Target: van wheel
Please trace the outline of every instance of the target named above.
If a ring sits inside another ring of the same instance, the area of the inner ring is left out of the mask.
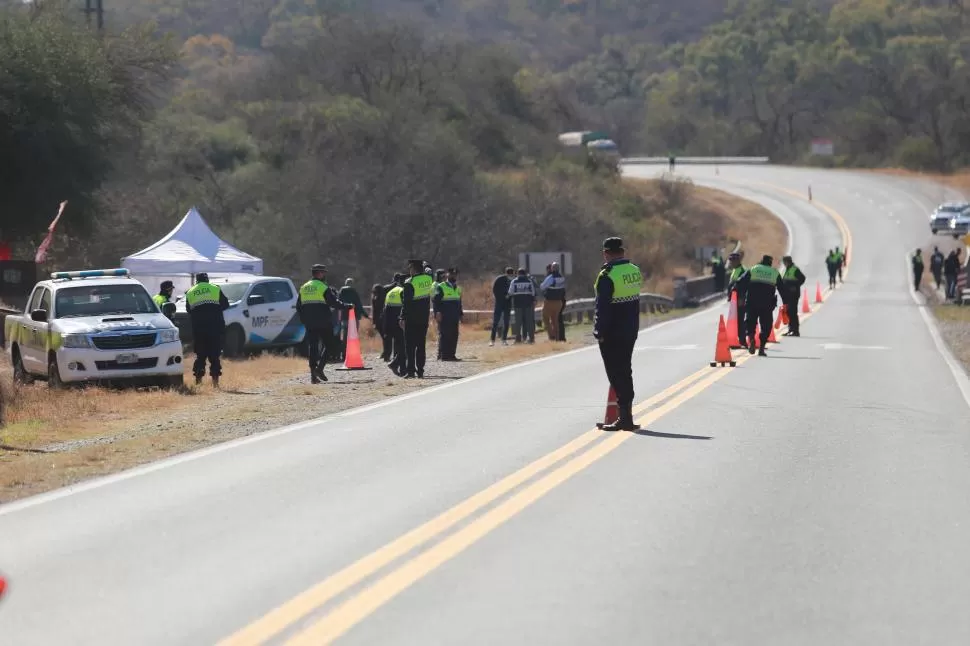
[[[48,386],[53,389],[62,389],[65,385],[60,376],[56,357],[53,353],[49,356],[48,365]]]
[[[238,358],[244,355],[245,338],[242,330],[238,325],[234,325],[226,331],[224,347],[224,353],[227,358]]]
[[[18,348],[13,348],[13,378],[15,383],[22,385],[30,385],[33,381],[33,377],[25,370],[21,356]]]

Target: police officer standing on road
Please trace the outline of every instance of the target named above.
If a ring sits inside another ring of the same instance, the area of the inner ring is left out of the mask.
[[[426,359],[426,342],[430,311],[430,303],[433,279],[424,272],[421,261],[414,259],[409,261],[410,278],[406,280],[402,293],[402,309],[400,317],[400,324],[404,331],[406,358],[405,378],[423,378]]]
[[[836,288],[836,277],[839,270],[839,262],[837,253],[833,250],[830,250],[825,260],[829,278],[829,286],[832,290]]]
[[[924,263],[921,251],[921,249],[916,249],[914,255],[912,256],[911,263],[913,274],[914,286],[915,292],[920,290],[922,276],[924,272]]]
[[[405,276],[399,273],[395,273],[393,282],[386,293],[384,307],[384,320],[383,324],[385,329],[384,350],[385,356],[389,357],[389,368],[397,375],[401,376],[405,375],[406,355],[404,344],[404,332],[400,325],[402,306],[402,295]]]
[[[321,264],[314,264],[311,269],[311,279],[300,287],[296,308],[301,322],[305,328],[305,338],[307,345],[311,383],[318,384],[327,380],[324,370],[328,354],[336,344],[331,307],[340,310],[350,309],[354,304],[340,302],[334,290],[326,284],[327,268]]]
[[[839,247],[835,247],[836,262],[838,278],[840,283],[844,283],[842,275],[842,271],[845,264],[845,257],[844,252],[839,249]],[[834,288],[834,282],[833,285]]]
[[[434,293],[433,304],[435,319],[438,323],[439,329],[438,353],[441,361],[461,361],[456,356],[460,325],[463,318],[462,299],[462,289],[457,284],[458,272],[456,268],[449,268],[447,280],[438,283]]]
[[[728,288],[727,290],[729,303],[732,292],[737,292],[737,321],[739,341],[742,346],[746,346],[746,308],[745,304],[746,296],[746,290],[738,288],[738,279],[747,272],[741,261],[741,254],[737,252],[733,252],[729,256],[728,262],[730,271]]]
[[[218,387],[221,374],[221,359],[222,343],[225,330],[224,310],[229,309],[230,303],[219,287],[210,283],[207,273],[196,274],[196,284],[185,293],[186,308],[191,320],[194,349],[196,357],[193,367],[196,385],[201,384],[205,373],[206,362],[208,359],[210,375],[214,386]]]
[[[760,323],[760,345],[759,356],[767,356],[765,349],[770,335],[773,322],[773,312],[777,304],[776,291],[784,298],[785,288],[780,273],[772,267],[773,259],[770,255],[764,255],[760,263],[753,266],[738,280],[738,286],[745,289],[747,294],[746,302],[747,312],[747,334],[749,355],[755,353],[755,340],[756,328]]]
[[[625,252],[622,240],[616,237],[606,238],[603,244],[604,264],[594,284],[595,299],[594,336],[598,342],[607,377],[616,394],[619,413],[617,421],[613,424],[605,425],[603,430],[620,430],[633,431],[639,429],[632,419],[632,406],[634,395],[632,372],[632,354],[639,330],[639,303],[642,284],[641,270],[624,257]]]
[[[784,256],[783,261],[785,268],[782,278],[785,289],[783,300],[788,313],[789,323],[785,336],[800,337],[800,332],[798,307],[802,285],[806,282],[806,277],[794,263],[791,256]]]

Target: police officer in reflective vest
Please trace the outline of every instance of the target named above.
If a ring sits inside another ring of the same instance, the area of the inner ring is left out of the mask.
[[[327,356],[336,347],[336,338],[334,334],[334,323],[330,308],[341,310],[350,309],[354,305],[341,302],[334,291],[326,282],[327,268],[321,264],[314,264],[311,268],[311,279],[300,287],[296,308],[301,321],[305,328],[305,338],[307,345],[311,383],[318,384],[327,380],[324,370]]]
[[[775,291],[784,298],[785,290],[781,275],[777,270],[772,267],[773,259],[770,255],[764,255],[760,263],[750,268],[738,281],[738,287],[746,290],[747,296],[746,302],[747,312],[747,333],[749,354],[755,354],[755,337],[756,327],[760,324],[760,339],[761,347],[759,351],[759,356],[767,356],[765,350],[773,323],[773,312],[777,304]]]
[[[432,314],[436,313],[433,301],[434,297],[438,290],[439,285],[446,281],[446,271],[443,269],[439,269],[434,272],[434,279],[432,283],[431,292],[432,296],[429,300],[432,308]],[[439,340],[436,357],[438,360],[442,360],[441,351],[441,326],[436,316],[435,318],[436,330]]]
[[[174,289],[174,282],[166,280],[161,283],[159,293],[153,296],[153,300],[165,316],[171,319],[173,316],[175,306],[171,299]],[[166,305],[171,303],[171,305]]]
[[[214,386],[218,387],[222,371],[220,358],[225,330],[224,310],[228,309],[230,303],[219,287],[210,283],[207,273],[200,273],[196,275],[196,284],[185,293],[186,309],[190,316],[194,347],[196,357],[193,367],[196,385],[201,384],[205,374],[206,362],[209,361],[209,370]]]
[[[728,296],[728,300],[730,303],[732,291],[737,294],[737,321],[739,341],[742,346],[746,346],[746,309],[745,305],[746,291],[739,289],[737,283],[740,278],[748,270],[743,265],[741,261],[741,254],[737,252],[732,252],[728,258],[729,277],[727,290]]]
[[[426,359],[426,342],[429,320],[433,278],[425,273],[420,260],[409,260],[410,277],[406,280],[402,293],[402,309],[400,317],[400,325],[404,331],[406,355],[406,366],[403,376],[407,378],[423,378]]]
[[[787,310],[789,320],[788,331],[783,335],[798,337],[800,333],[799,315],[798,308],[802,285],[806,282],[806,277],[794,263],[791,256],[784,256],[782,260],[785,268],[782,278],[785,289],[783,300]]]
[[[433,307],[435,318],[439,326],[439,358],[443,361],[461,361],[456,356],[460,322],[463,318],[462,300],[462,289],[457,284],[458,272],[456,268],[449,268],[447,280],[438,283],[433,298]]]
[[[402,309],[402,299],[403,287],[405,278],[403,274],[396,273],[392,285],[385,295],[384,313],[385,345],[384,351],[389,358],[391,371],[400,376],[406,373],[406,353],[404,347],[404,333],[399,323]]]
[[[595,300],[594,335],[598,342],[607,377],[616,394],[619,413],[617,422],[604,426],[604,430],[636,430],[640,427],[633,423],[632,410],[634,391],[632,372],[632,354],[639,330],[639,303],[642,284],[641,270],[624,257],[625,252],[622,240],[616,237],[606,238],[603,244],[604,264],[594,284]]]

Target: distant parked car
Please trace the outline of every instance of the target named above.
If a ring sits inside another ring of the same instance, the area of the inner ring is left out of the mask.
[[[955,225],[955,219],[959,216],[964,216],[970,213],[970,203],[966,202],[950,202],[939,205],[930,216],[930,228],[933,235],[937,234],[948,235],[952,234],[957,237],[953,230]]]

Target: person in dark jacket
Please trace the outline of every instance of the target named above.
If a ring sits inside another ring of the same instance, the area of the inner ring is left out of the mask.
[[[946,299],[955,299],[957,279],[960,269],[959,251],[955,250],[949,254],[944,262],[943,272],[946,280]],[[919,289],[918,283],[916,289]]]
[[[760,345],[759,356],[766,356],[766,347],[773,323],[773,312],[777,304],[776,292],[784,298],[785,294],[785,287],[780,273],[772,267],[773,257],[765,255],[760,263],[751,267],[738,281],[738,287],[746,289],[747,327],[748,349],[750,355],[755,353],[755,339],[756,329],[760,324]]]
[[[384,328],[386,332],[384,354],[390,358],[389,368],[397,375],[402,376],[406,373],[406,353],[404,345],[404,332],[400,324],[402,305],[402,295],[405,278],[404,274],[396,273],[394,277],[394,281],[390,284],[385,296],[384,309]]]
[[[439,355],[441,361],[461,361],[456,356],[460,325],[463,318],[462,293],[461,287],[457,285],[458,273],[457,268],[449,268],[446,280],[437,284],[433,298],[433,308],[435,319],[439,326]]]
[[[198,273],[195,278],[197,283],[185,293],[186,309],[191,321],[194,349],[196,357],[193,367],[196,385],[201,384],[205,373],[206,361],[209,361],[209,371],[214,386],[218,387],[222,372],[221,363],[222,344],[225,331],[225,321],[223,312],[231,305],[219,287],[210,283],[207,273]]]
[[[828,273],[829,281],[829,286],[832,290],[836,288],[836,279],[841,262],[838,257],[838,256],[834,250],[829,250],[829,252],[825,259],[825,262]]]
[[[710,262],[715,285],[715,291],[720,292],[724,290],[726,286],[726,268],[724,260],[719,251],[714,251]]]
[[[509,288],[509,296],[515,312],[515,342],[520,343],[526,341],[531,344],[535,342],[535,316],[536,286],[525,268],[519,268],[516,279],[511,282]]]
[[[383,344],[381,357],[385,362],[389,362],[392,356],[394,336],[395,332],[399,330],[399,324],[397,323],[400,312],[398,309],[394,315],[394,323],[392,328],[388,328],[383,310],[380,319],[372,313],[372,316],[375,323],[379,320],[384,331],[382,335]],[[382,307],[387,308],[387,296],[391,290],[398,286],[403,284],[404,275],[399,273],[395,273],[391,282],[382,286],[382,291],[384,295],[382,302]]]
[[[372,287],[371,296],[371,317],[378,334],[382,341],[382,347],[384,344],[385,333],[383,322],[383,312],[386,294],[386,291],[383,285],[379,283],[375,283]],[[387,360],[382,352],[381,358],[386,361]]]
[[[400,317],[400,324],[404,331],[406,354],[406,368],[403,377],[408,378],[423,378],[426,359],[426,343],[429,320],[433,278],[425,273],[421,260],[414,259],[409,261],[410,278],[405,281],[402,293],[402,309]]]
[[[791,256],[783,256],[783,262],[785,269],[782,278],[785,290],[783,300],[788,313],[789,323],[785,336],[800,337],[799,315],[798,308],[802,286],[805,282],[806,278],[799,268],[794,264]]]
[[[639,331],[640,296],[643,280],[640,269],[626,258],[622,238],[612,237],[606,239],[603,244],[604,263],[595,282],[595,310],[593,336],[597,339],[608,381],[615,392],[619,411],[617,422],[603,426],[603,430],[620,430],[633,431],[639,429],[632,419],[632,406],[635,393],[632,372],[632,356]]]
[[[504,274],[497,276],[493,282],[492,290],[495,301],[493,313],[493,320],[489,345],[493,346],[496,340],[500,323],[502,334],[502,344],[507,346],[511,315],[511,301],[509,295],[509,286],[515,276],[515,270],[511,267],[507,267]]]
[[[943,282],[943,268],[945,260],[944,256],[937,247],[934,247],[934,252],[931,257],[930,264],[930,268],[936,285],[936,289],[939,290]]]
[[[311,383],[317,384],[327,380],[324,370],[329,351],[336,343],[333,331],[333,323],[332,308],[339,312],[350,309],[354,304],[342,302],[334,291],[326,282],[327,270],[324,265],[316,264],[311,267],[311,279],[300,287],[296,308],[301,322],[305,328],[305,338],[308,348],[308,354]]]

